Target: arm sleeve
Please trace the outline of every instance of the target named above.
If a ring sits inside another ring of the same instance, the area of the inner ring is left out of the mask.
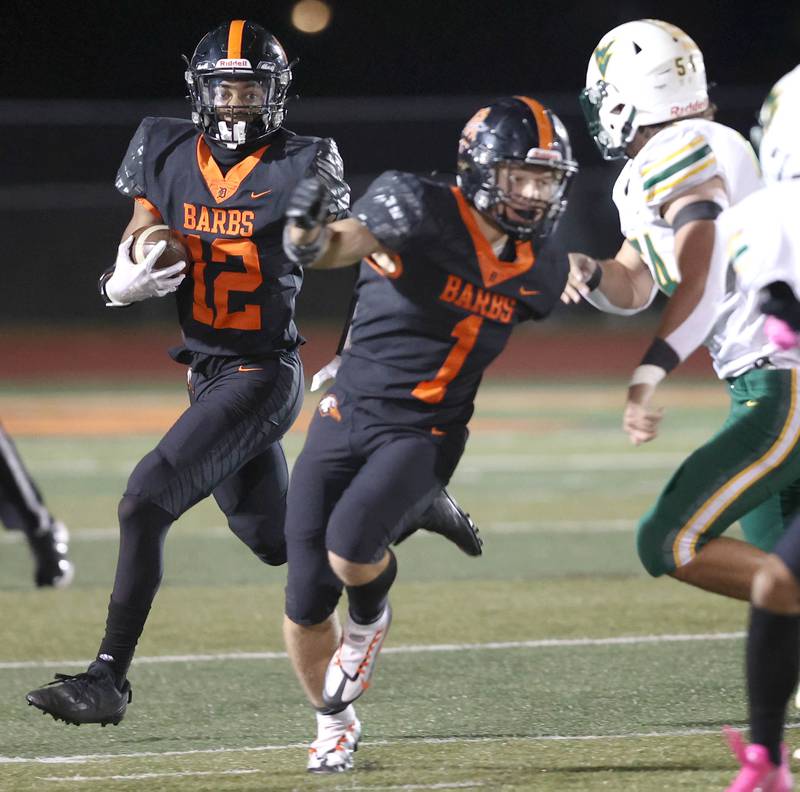
[[[365,194],[354,204],[353,213],[360,222],[365,225],[377,240],[388,249],[401,253],[409,240],[421,227],[424,215],[423,186],[419,179],[411,174],[397,171],[387,171],[377,178],[370,186]]]
[[[118,170],[115,181],[115,187],[123,195],[133,198],[146,195],[146,182],[144,168],[144,159],[147,137],[153,119],[148,117],[143,119],[132,138]]]
[[[326,188],[328,196],[328,214],[327,223],[349,216],[350,202],[350,189],[344,178],[344,171],[343,162],[335,141],[329,138],[321,139],[317,152],[306,176],[316,176]]]
[[[675,124],[659,132],[641,155],[641,161],[637,161],[645,202],[650,209],[658,210],[679,195],[721,174],[716,156],[708,140],[697,128],[687,124]]]

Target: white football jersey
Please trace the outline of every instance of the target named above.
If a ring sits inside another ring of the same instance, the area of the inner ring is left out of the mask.
[[[622,233],[642,257],[659,289],[667,295],[672,294],[680,280],[674,253],[674,235],[671,227],[661,216],[662,207],[687,190],[718,176],[725,186],[732,207],[763,186],[759,165],[751,146],[737,131],[715,122],[694,118],[675,122],[654,135],[634,158],[627,162],[614,186],[613,199],[618,209]],[[749,344],[725,343],[726,324],[717,322],[706,342],[719,377],[731,376],[730,370],[740,373],[762,353],[751,355]],[[742,333],[751,311],[743,295],[728,289],[720,307],[720,319],[727,316],[731,333]],[[747,360],[740,361],[742,353]]]
[[[796,294],[800,293],[800,225],[796,209],[800,203],[800,183],[792,180],[772,185],[754,193],[719,216],[716,225],[716,237],[710,276],[720,292],[735,290],[740,300],[726,313],[724,301],[713,329],[706,342],[721,377],[733,376],[747,369],[760,357],[767,357],[778,368],[800,368],[800,349],[778,350],[768,342],[763,333],[764,316],[759,309],[759,290],[773,281],[783,281],[790,285]]]

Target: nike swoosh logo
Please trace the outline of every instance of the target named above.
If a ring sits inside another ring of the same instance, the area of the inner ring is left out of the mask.
[[[238,369],[239,372],[263,371],[263,368],[259,367],[246,367],[242,365],[240,365]]]
[[[519,290],[520,295],[525,296],[530,296],[537,295],[541,293],[539,290],[529,290],[523,287],[520,287]]]
[[[251,198],[256,199],[263,197],[270,194],[272,192],[272,188],[262,192],[251,192]]]

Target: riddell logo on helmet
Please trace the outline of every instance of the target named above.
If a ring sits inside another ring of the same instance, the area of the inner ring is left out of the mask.
[[[215,69],[224,69],[239,68],[252,69],[249,59],[219,59],[215,65]]]
[[[708,100],[696,100],[686,105],[673,105],[670,109],[670,115],[673,117],[680,117],[701,112],[708,108]]]

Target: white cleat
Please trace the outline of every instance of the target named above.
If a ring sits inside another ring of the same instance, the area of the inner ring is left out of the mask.
[[[310,747],[307,768],[308,772],[323,774],[344,772],[352,769],[354,754],[357,749],[361,733],[361,725],[352,706],[348,706],[345,710],[334,715],[323,715],[317,712],[317,737]]]
[[[375,667],[378,655],[388,632],[392,617],[392,612],[388,602],[379,618],[373,623],[366,625],[356,624],[348,614],[339,646],[330,661],[325,676],[323,691],[323,700],[328,707],[335,708],[350,704],[360,697],[369,686]]]

